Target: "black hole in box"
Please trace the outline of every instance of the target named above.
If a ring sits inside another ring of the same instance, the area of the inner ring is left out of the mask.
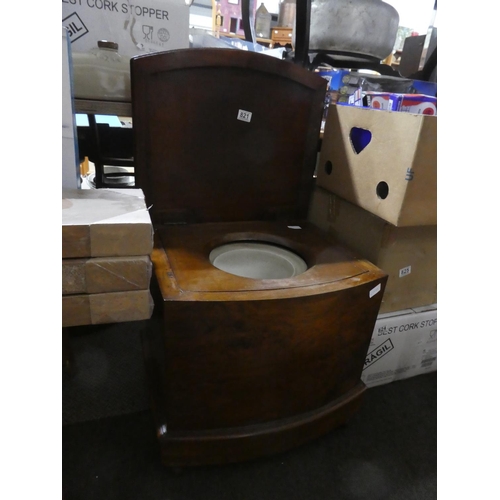
[[[378,197],[382,199],[386,199],[389,193],[389,188],[388,184],[384,181],[380,181],[382,182],[379,182],[376,188],[376,193]]]
[[[332,162],[328,160],[325,164],[324,168],[327,175],[331,175],[333,167]]]

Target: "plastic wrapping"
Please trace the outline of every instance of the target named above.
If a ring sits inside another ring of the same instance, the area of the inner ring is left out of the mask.
[[[149,212],[146,206],[143,191],[139,189],[100,189],[96,190],[80,189],[62,189],[62,258],[109,257],[140,255],[149,255],[153,247],[153,227]]]
[[[97,99],[102,99],[116,101],[130,101],[131,97],[130,80],[130,58],[121,55],[118,50],[118,44],[100,39],[90,51],[84,53],[74,52],[73,57],[74,92],[76,98]]]
[[[206,33],[195,32],[191,32],[189,37],[190,41],[190,48],[226,48],[244,50],[253,52],[257,52],[281,59],[283,59],[283,55],[285,51],[285,47],[270,49],[258,43],[254,43],[235,37],[236,38],[222,36],[219,38]]]

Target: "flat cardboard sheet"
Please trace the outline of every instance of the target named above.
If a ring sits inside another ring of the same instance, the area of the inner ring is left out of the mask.
[[[153,300],[149,290],[134,291],[92,294],[68,295],[62,297],[62,326],[65,327],[111,323],[145,320],[151,317],[153,310]]]
[[[317,185],[359,206],[396,226],[437,225],[437,117],[401,112],[384,111],[351,106],[331,105],[328,112],[317,171]]]
[[[153,228],[150,216],[145,203],[144,195],[141,189],[62,189],[62,259],[71,258],[150,255],[153,247]]]
[[[88,294],[149,289],[152,270],[152,263],[149,256],[133,256],[129,257],[113,257],[82,259],[62,259],[62,295],[77,294]]]
[[[313,194],[309,215],[309,220],[336,240],[350,248],[361,258],[367,259],[388,274],[388,279],[379,313],[384,313],[429,305],[437,302],[437,226],[397,227],[361,208],[317,186]]]

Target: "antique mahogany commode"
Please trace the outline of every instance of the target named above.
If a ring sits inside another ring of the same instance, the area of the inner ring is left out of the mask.
[[[131,67],[136,186],[143,189],[155,229],[153,290],[157,291],[155,311],[160,315],[160,327],[144,334],[144,348],[151,389],[153,411],[164,464],[174,466],[235,462],[285,450],[317,437],[348,420],[358,408],[365,385],[359,380],[387,278],[385,273],[367,261],[359,259],[306,221],[312,191],[326,80],[292,63],[240,49],[185,49],[135,57]],[[259,260],[270,269],[259,270]]]

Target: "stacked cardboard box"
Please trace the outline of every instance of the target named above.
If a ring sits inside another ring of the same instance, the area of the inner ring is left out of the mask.
[[[398,227],[320,187],[315,188],[309,214],[310,220],[337,240],[354,250],[359,256],[368,260],[384,270],[389,275],[380,310],[381,314],[437,303],[437,225]]]
[[[153,228],[142,190],[138,189],[101,189],[97,190],[63,189],[62,194],[62,323],[63,327],[150,319],[153,309],[153,303],[149,288],[152,270],[150,256],[153,245]]]
[[[313,196],[309,214],[310,221],[356,252],[361,258],[365,258],[387,272],[389,276],[379,314],[402,314],[406,311],[437,304],[437,117],[346,106],[334,105],[329,108],[317,170],[317,185]]]
[[[427,373],[437,371],[437,305],[405,310],[392,313],[379,314],[374,330],[369,349],[367,353],[361,379],[366,385],[370,387]]]

